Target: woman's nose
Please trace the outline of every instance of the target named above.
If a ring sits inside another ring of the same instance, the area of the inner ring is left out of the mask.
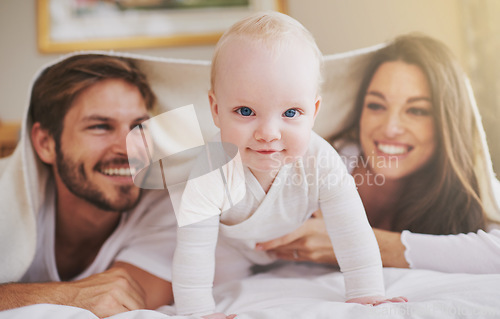
[[[385,126],[385,134],[390,138],[395,137],[405,132],[405,129],[403,121],[399,113],[392,113],[392,114],[388,114],[388,115]]]

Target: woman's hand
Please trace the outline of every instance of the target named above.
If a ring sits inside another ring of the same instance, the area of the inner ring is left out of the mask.
[[[321,263],[337,265],[337,261],[320,211],[316,211],[303,225],[293,232],[279,238],[269,241],[256,244],[256,250],[263,250],[274,253],[278,258],[286,260],[305,261],[311,261],[317,263]]]
[[[306,221],[303,225],[293,232],[279,238],[269,241],[256,244],[256,250],[264,250],[275,253],[278,258],[286,260],[307,261],[337,265],[338,263],[320,211],[316,211],[310,219]],[[373,228],[380,249],[383,265],[385,267],[410,268],[404,256],[405,248],[401,241],[401,233]]]
[[[384,230],[373,228],[373,230],[377,240],[381,254],[383,265],[385,267],[409,268],[409,265],[405,258],[404,253],[406,248],[401,241],[401,233]]]

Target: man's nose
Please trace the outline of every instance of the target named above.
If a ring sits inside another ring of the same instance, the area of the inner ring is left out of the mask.
[[[126,126],[128,127],[121,127],[117,129],[113,135],[112,147],[112,151],[116,154],[126,156],[127,154],[127,147],[126,142],[127,136],[130,131],[130,127]]]

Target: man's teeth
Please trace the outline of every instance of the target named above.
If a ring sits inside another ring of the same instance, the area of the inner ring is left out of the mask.
[[[130,176],[135,175],[135,169],[131,168],[108,168],[101,170],[101,172],[106,175],[113,176]]]
[[[407,147],[403,146],[392,145],[384,144],[379,143],[377,146],[379,150],[383,152],[384,153],[391,155],[399,155],[407,153],[408,149]]]

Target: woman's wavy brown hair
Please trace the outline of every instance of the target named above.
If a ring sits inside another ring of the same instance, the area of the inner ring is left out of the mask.
[[[418,66],[425,74],[429,84],[435,122],[437,146],[435,155],[423,168],[406,178],[403,194],[399,199],[396,208],[397,214],[392,224],[392,230],[396,231],[409,230],[413,232],[433,234],[453,234],[469,232],[484,228],[488,216],[498,216],[498,212],[487,214],[481,197],[480,182],[490,176],[485,170],[479,172],[477,168],[485,166],[478,165],[478,154],[483,152],[480,133],[474,112],[473,99],[469,94],[465,74],[447,47],[438,41],[423,35],[406,35],[397,38],[374,54],[367,68],[357,96],[354,123],[331,140],[348,137],[359,143],[359,122],[367,89],[375,72],[384,62],[399,61]]]

